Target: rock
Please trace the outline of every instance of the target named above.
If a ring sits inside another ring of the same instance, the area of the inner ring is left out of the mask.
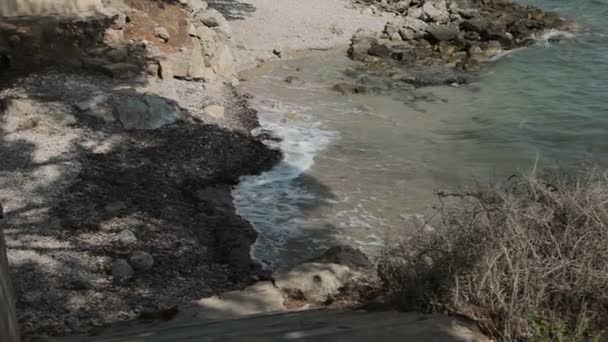
[[[368,51],[373,47],[371,46],[377,45],[377,39],[371,36],[363,29],[359,29],[353,36],[351,39],[351,44],[348,51],[349,57],[355,60],[359,60],[361,61],[368,57]]]
[[[189,8],[191,12],[196,12],[201,10],[205,10],[208,8],[208,4],[206,1],[202,0],[180,0],[181,3]]]
[[[414,17],[412,17],[408,15],[405,19],[403,24],[403,28],[407,28],[412,30],[417,33],[424,31],[428,27],[427,23],[421,20]]]
[[[150,130],[157,129],[161,127],[175,122],[181,117],[181,113],[178,107],[174,104],[169,102],[165,99],[157,96],[147,95],[142,95],[138,96],[130,96],[123,98],[117,107],[117,115],[124,128],[129,130],[133,129]]]
[[[399,35],[401,36],[402,40],[407,41],[411,40],[415,38],[415,32],[412,30],[408,28],[403,28],[399,30]]]
[[[387,22],[387,23],[384,28],[384,32],[390,37],[391,37],[397,33],[398,33],[399,29],[399,26],[392,22]]]
[[[125,36],[124,35],[124,31],[121,29],[107,29],[104,34],[104,36],[103,40],[105,44],[112,46],[124,45],[126,42]]]
[[[141,69],[137,65],[123,62],[108,64],[101,66],[101,70],[107,75],[114,78],[120,79],[131,78],[135,76],[140,73]]]
[[[457,26],[453,25],[438,25],[430,25],[425,29],[431,39],[438,42],[445,41],[456,40],[459,36],[460,32]]]
[[[348,83],[338,83],[332,87],[333,90],[341,94],[341,95],[354,94],[361,94],[366,92],[367,91],[365,87],[363,86],[350,84]]]
[[[185,52],[178,53],[171,55],[169,61],[171,64],[172,70],[174,77],[190,80],[200,80],[205,78],[208,74],[208,68],[205,63],[205,58],[203,54],[203,49],[199,40],[195,38],[191,38],[191,48]]]
[[[133,254],[129,259],[129,263],[133,268],[135,270],[141,272],[147,271],[151,269],[154,263],[154,258],[148,253],[142,251],[138,251]]]
[[[174,76],[172,65],[170,61],[165,59],[159,61],[158,66],[159,64],[159,76],[164,80],[169,80],[173,78]]]
[[[362,9],[360,13],[364,15],[372,15],[376,12],[374,10],[371,6],[365,7],[367,8]]]
[[[472,18],[477,17],[479,16],[479,12],[477,9],[471,8],[458,8],[456,12],[464,18]]]
[[[411,0],[401,0],[394,4],[393,7],[395,11],[402,13],[406,12],[410,6],[411,2]]]
[[[480,17],[476,17],[476,18],[469,19],[464,21],[460,24],[460,28],[465,31],[471,31],[480,34],[484,33],[488,27],[489,23],[488,22],[485,18]]]
[[[445,1],[436,1],[432,2],[427,0],[422,7],[422,10],[425,15],[434,22],[439,23],[447,23],[449,20],[449,13],[447,9]]]
[[[100,119],[107,123],[114,122],[115,120],[111,107],[108,105],[108,101],[109,97],[104,94],[93,94],[88,98],[73,104],[77,111],[85,115]]]
[[[234,57],[230,48],[228,44],[224,44],[218,48],[214,54],[212,59],[210,60],[210,64],[212,68],[217,74],[222,75],[230,75],[235,73]]]
[[[112,17],[112,28],[116,30],[121,30],[126,26],[129,21],[127,14],[123,13],[118,13]]]
[[[368,269],[374,266],[366,255],[358,249],[352,247],[347,245],[338,245],[330,248],[320,256],[309,260],[309,262],[324,263],[332,263],[347,266],[353,269],[360,268]]]
[[[225,109],[223,106],[217,105],[212,105],[205,107],[205,113],[210,116],[217,119],[223,119],[225,114]]]
[[[438,46],[438,50],[440,53],[442,58],[447,60],[448,59],[453,55],[456,49],[453,45],[448,44],[445,42],[441,42]]]
[[[126,260],[120,259],[115,261],[112,265],[112,274],[114,282],[120,283],[132,278],[134,273],[133,269]]]
[[[407,10],[407,14],[406,18],[417,19],[423,19],[421,18],[425,15],[424,14],[422,7],[412,7]]]
[[[375,44],[368,50],[368,54],[374,56],[376,56],[382,58],[386,58],[390,56],[391,52],[391,51],[386,45],[382,44]]]
[[[507,31],[506,32],[506,27],[504,24],[493,22],[489,22],[487,28],[486,26],[485,32],[481,35],[483,36],[487,39],[495,40],[499,40],[506,37]],[[527,32],[522,35],[529,35],[529,31],[527,31]]]
[[[145,71],[148,75],[156,77],[160,77],[160,67],[158,63],[156,62],[150,62],[146,64]]]
[[[137,242],[137,238],[134,233],[130,230],[126,229],[122,231],[122,232],[118,234],[117,239],[120,243],[124,245],[128,245],[133,244]]]
[[[288,271],[280,271],[274,274],[276,286],[284,290],[299,290],[307,300],[320,303],[324,302],[331,296],[336,294],[341,288],[361,275],[360,273],[352,270],[347,266],[330,263],[328,264],[311,262],[299,265]]]
[[[69,283],[71,288],[78,291],[81,290],[87,290],[91,288],[92,286],[90,279],[86,276],[83,274],[79,273],[75,275],[74,275],[70,281]]]
[[[501,44],[497,41],[490,41],[484,46],[483,51],[486,57],[490,58],[499,54],[503,51],[502,48]]]
[[[104,209],[107,213],[114,214],[118,213],[126,209],[127,209],[127,205],[125,202],[121,201],[116,201],[108,204],[104,207]]]
[[[480,39],[480,35],[476,32],[470,31],[466,31],[464,35],[464,38],[467,40],[476,41]]]
[[[300,79],[300,78],[296,76],[290,75],[291,76],[287,76],[284,80],[285,83],[296,85],[303,85],[304,83],[304,81]]]
[[[20,36],[16,34],[13,34],[8,37],[8,42],[11,47],[16,47],[20,45],[22,40]]]
[[[212,28],[217,29],[222,32],[228,37],[230,37],[232,32],[230,26],[228,22],[222,14],[218,11],[214,9],[207,9],[199,11],[194,18],[199,21],[206,26]]]
[[[116,48],[110,49],[106,54],[108,58],[115,62],[121,62],[127,59],[129,53],[128,52],[128,48],[126,47],[118,47]]]
[[[165,42],[169,41],[170,37],[170,35],[168,31],[163,27],[161,26],[157,26],[154,30],[154,35],[159,38]]]

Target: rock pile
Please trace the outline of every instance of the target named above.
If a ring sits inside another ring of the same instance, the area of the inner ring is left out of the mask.
[[[549,29],[570,29],[572,24],[553,12],[545,12],[533,6],[524,6],[504,0],[383,0],[375,5],[395,14],[395,18],[387,23],[381,35],[370,34],[360,30],[353,36],[349,53],[350,57],[356,60],[369,61],[380,59],[388,59],[406,63],[441,64],[453,68],[468,70],[478,70],[481,64],[503,51],[532,44],[539,34]],[[377,1],[365,0],[366,4]]]

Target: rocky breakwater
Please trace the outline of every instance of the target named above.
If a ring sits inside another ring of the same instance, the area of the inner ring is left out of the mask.
[[[543,11],[536,7],[519,5],[508,0],[456,0],[452,1],[440,0],[401,0],[399,1],[383,1],[375,4],[386,11],[393,12],[396,17],[387,23],[382,34],[370,34],[360,29],[352,38],[349,55],[352,59],[369,62],[388,61],[404,64],[439,65],[451,69],[472,71],[479,70],[482,64],[505,51],[533,44],[537,37],[549,30],[573,30],[577,29],[574,23],[561,17],[557,13]]]

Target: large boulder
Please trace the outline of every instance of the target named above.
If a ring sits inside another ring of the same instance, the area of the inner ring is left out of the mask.
[[[449,41],[458,39],[459,35],[460,35],[460,31],[457,26],[453,25],[441,25],[433,24],[435,25],[430,25],[426,28],[426,32],[427,32],[430,39],[436,42]]]
[[[161,97],[149,95],[136,95],[123,98],[116,108],[118,118],[125,129],[134,130],[153,130],[175,122],[181,117],[181,111],[176,105]]]
[[[347,266],[331,263],[321,263],[311,262],[299,265],[287,271],[278,271],[274,276],[277,287],[286,292],[295,290],[302,294],[307,301],[322,303],[339,292],[339,290],[357,278],[362,274],[353,270]]]

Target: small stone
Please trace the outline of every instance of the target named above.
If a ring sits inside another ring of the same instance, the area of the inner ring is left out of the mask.
[[[137,238],[134,233],[130,230],[128,229],[124,229],[119,235],[118,233],[117,239],[120,243],[124,245],[128,245],[133,244],[137,242]]]
[[[285,78],[284,81],[285,82],[289,84],[293,84],[300,85],[304,83],[300,78],[296,76],[290,75]]]
[[[115,15],[112,19],[112,28],[115,29],[120,30],[124,28],[129,21],[129,20],[128,16],[124,13],[120,13]]]
[[[107,57],[109,57],[112,61],[119,62],[124,61],[128,56],[128,48],[126,47],[120,47],[112,49],[106,53]]]
[[[154,30],[154,32],[155,36],[159,38],[165,42],[169,41],[170,37],[170,35],[167,30],[163,27],[161,26],[157,26]]]
[[[205,113],[210,116],[217,119],[223,119],[225,114],[225,109],[223,106],[217,105],[210,105],[205,108]]]
[[[401,36],[402,40],[407,41],[411,40],[415,38],[415,32],[412,30],[408,28],[403,28],[399,30],[399,35]]]
[[[154,63],[149,63],[147,64],[145,69],[147,74],[151,76],[159,77],[160,75],[160,67],[158,63],[152,62]]]
[[[86,290],[91,289],[92,285],[89,278],[88,278],[82,274],[76,274],[70,281],[70,285],[72,289],[77,290]]]
[[[127,207],[126,203],[122,201],[117,201],[110,203],[105,206],[105,211],[112,214],[117,213],[126,209]]]
[[[115,261],[112,265],[112,272],[113,280],[118,283],[123,282],[133,277],[134,271],[127,261],[123,259],[120,259]]]
[[[426,28],[427,32],[432,39],[439,42],[444,41],[448,41],[457,39],[460,33],[458,27],[454,25],[431,25]]]
[[[105,31],[104,36],[104,42],[109,45],[113,46],[118,45],[123,45],[125,42],[124,30],[113,29],[109,29]]]
[[[129,259],[130,265],[137,271],[143,272],[148,270],[152,268],[154,261],[153,256],[148,253],[142,251],[138,251],[133,254]]]

